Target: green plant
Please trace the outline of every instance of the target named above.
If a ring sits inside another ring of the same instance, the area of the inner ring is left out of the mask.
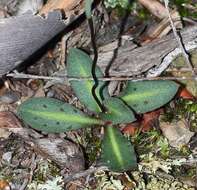
[[[68,77],[75,78],[77,80],[71,80],[70,83],[75,95],[79,98],[80,102],[86,106],[91,111],[95,113],[96,117],[89,116],[78,109],[64,102],[50,98],[32,98],[22,103],[18,109],[18,115],[25,123],[36,129],[47,132],[56,133],[64,132],[86,127],[92,127],[96,125],[102,126],[105,128],[105,132],[101,147],[102,147],[100,159],[100,163],[105,166],[114,171],[124,171],[136,167],[137,163],[134,148],[129,140],[124,137],[115,125],[122,123],[129,123],[135,121],[135,114],[144,113],[160,107],[168,102],[173,98],[177,91],[178,87],[177,83],[170,81],[152,81],[128,82],[127,87],[118,97],[110,97],[107,88],[103,88],[104,82],[98,80],[98,77],[104,77],[99,67],[96,66],[96,61],[98,56],[96,48],[93,22],[91,16],[91,8],[92,0],[86,0],[86,14],[90,28],[93,50],[94,48],[94,57],[93,62],[87,54],[80,50],[74,48],[70,49],[67,59],[67,71]],[[103,101],[100,95],[101,91],[104,98]]]
[[[20,118],[22,118],[25,123],[38,130],[54,133],[58,133],[77,129],[85,127],[92,127],[96,125],[103,126],[105,127],[105,133],[102,145],[101,158],[102,164],[108,166],[110,170],[118,171],[127,170],[136,166],[136,160],[133,146],[121,133],[115,125],[122,123],[127,123],[135,121],[135,114],[148,112],[162,106],[171,100],[177,92],[178,87],[177,83],[170,81],[150,81],[128,82],[127,87],[122,91],[118,97],[110,97],[106,89],[105,90],[105,99],[103,103],[107,111],[105,113],[101,111],[91,94],[91,90],[94,83],[92,80],[82,80],[85,78],[91,78],[91,69],[92,61],[88,55],[79,49],[71,49],[68,55],[67,63],[68,65],[68,77],[74,77],[81,78],[81,80],[74,80],[70,82],[74,92],[82,103],[90,110],[96,114],[95,118],[87,115],[78,109],[64,102],[51,98],[31,98],[21,104],[18,109],[18,114]],[[96,92],[99,98],[99,90],[104,82],[100,82]],[[102,73],[98,67],[96,69],[98,76],[103,77]]]

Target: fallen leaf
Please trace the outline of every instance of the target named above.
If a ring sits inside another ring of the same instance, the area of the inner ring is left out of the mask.
[[[11,133],[11,130],[9,129],[17,128],[21,128],[21,126],[20,122],[17,118],[12,112],[7,111],[4,111],[0,112],[0,138],[8,138]]]
[[[160,129],[162,130],[163,134],[169,141],[169,143],[172,147],[179,148],[184,145],[188,143],[189,142],[191,138],[195,133],[190,131],[183,121],[181,120],[176,123],[172,123],[162,122],[160,125]]]
[[[10,188],[9,184],[6,180],[0,179],[0,190],[9,190]]]
[[[185,88],[183,88],[183,90],[182,88],[178,94],[178,96],[184,99],[194,100],[196,98]]]
[[[143,132],[149,131],[152,128],[157,124],[158,120],[159,117],[162,112],[163,114],[163,108],[159,108],[161,109],[158,109],[154,111],[143,114],[143,115],[142,119],[137,119],[139,120],[128,124],[123,128],[122,132],[125,134],[129,135],[134,136],[134,133],[135,134],[137,130],[141,130]]]
[[[138,122],[134,122],[127,124],[126,125],[123,129],[122,132],[125,134],[129,135],[134,136],[137,131],[138,130],[140,126],[140,122],[136,121]]]
[[[142,124],[143,128],[142,126],[142,131],[144,132],[148,131],[152,128],[153,128],[156,123],[157,122],[160,115],[163,111],[163,108],[159,108],[161,109],[158,109],[154,111],[146,113],[143,115]]]

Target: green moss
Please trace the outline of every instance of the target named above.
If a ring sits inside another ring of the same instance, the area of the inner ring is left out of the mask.
[[[168,158],[170,149],[167,139],[164,137],[162,135],[158,130],[154,129],[150,131],[147,131],[149,132],[139,134],[138,136],[134,138],[134,144],[136,145],[136,149],[139,155],[144,154],[146,154],[150,152],[154,152],[158,154],[157,155],[163,158]],[[159,151],[159,152],[157,151],[158,149]]]
[[[197,11],[195,1],[189,0],[173,0],[169,2],[171,3],[171,5],[176,7],[177,8],[179,12],[182,17],[189,17],[194,19],[197,18]],[[192,6],[194,8],[189,8]]]
[[[157,148],[160,150],[159,153],[160,154],[162,158],[167,159],[169,156],[170,149],[169,144],[167,140],[167,139],[162,136],[157,140]]]
[[[0,179],[7,180],[8,181],[12,181],[13,179],[13,173],[11,172],[5,172],[8,170],[9,171],[13,171],[9,168],[0,167]]]
[[[85,135],[86,149],[85,147],[87,157],[87,161],[88,165],[90,165],[96,160],[99,150],[100,152],[101,144],[101,139],[97,136],[99,135],[94,135],[94,133],[98,133],[100,132],[96,129],[89,129],[87,128]]]
[[[192,131],[197,132],[197,122],[196,124],[197,118],[197,102],[195,101],[187,100],[179,98],[175,103],[175,107],[170,107],[170,105],[167,105],[165,110],[165,114],[163,115],[161,120],[166,122],[170,122],[182,119],[184,119],[188,122],[189,126]]]
[[[60,170],[57,166],[56,164],[51,161],[47,160],[41,160],[38,164],[38,166],[34,173],[33,180],[37,182],[37,183],[44,182],[48,179],[48,176],[52,176],[54,177],[59,175],[60,174]]]
[[[182,156],[188,156],[192,153],[191,152],[188,146],[184,145],[186,146],[182,146],[180,150],[181,157]]]
[[[56,163],[52,162],[50,162],[49,167],[50,174],[54,177],[58,176],[60,174],[60,170],[58,166],[57,167]]]
[[[193,167],[191,166],[186,165],[182,165],[180,166],[173,166],[172,169],[172,173],[174,176],[181,177],[186,177],[188,178],[192,177],[191,178],[195,176],[195,172],[196,172],[194,165]]]

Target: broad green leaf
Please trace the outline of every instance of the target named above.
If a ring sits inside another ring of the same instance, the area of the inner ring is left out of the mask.
[[[68,55],[67,64],[68,76],[71,77],[84,78],[88,77],[92,77],[91,70],[92,65],[92,61],[90,57],[85,53],[79,49],[71,48]],[[99,112],[101,111],[95,100],[92,95],[91,91],[94,84],[94,82],[90,80],[79,80],[77,81],[70,81],[72,87],[74,91],[74,92],[81,102],[83,104],[90,110],[95,112]],[[96,93],[100,100],[101,100],[99,93],[99,89],[101,88],[104,83],[100,81]],[[96,71],[97,78],[98,77],[104,77],[101,71],[97,66]],[[104,90],[104,94],[108,95],[106,87]]]
[[[128,105],[137,113],[143,113],[151,111],[160,107],[167,103],[174,97],[177,92],[179,85],[176,83],[172,81],[167,81],[159,80],[157,81],[148,81],[128,82],[128,83],[126,88],[120,96],[121,99]]]
[[[87,116],[82,112],[76,108],[67,103],[51,98],[31,98],[21,104],[18,109],[18,114],[21,119],[27,124],[36,129],[39,130],[47,132],[57,133],[78,129],[83,127],[87,127],[93,125],[103,124],[102,120],[95,119]]]
[[[136,168],[137,164],[135,152],[133,147],[130,141],[122,135],[120,131],[116,128],[111,126],[106,126],[105,129],[105,135],[102,143],[101,160],[102,165],[106,166],[111,170],[121,172],[119,171],[124,171]]]
[[[131,109],[121,100],[118,98],[112,97],[107,99],[103,102],[105,106],[107,109],[107,113],[101,113],[100,116],[103,120],[107,121],[111,121],[114,124],[127,123],[135,121],[135,117]]]

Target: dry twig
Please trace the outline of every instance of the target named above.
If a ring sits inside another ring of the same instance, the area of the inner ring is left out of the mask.
[[[88,169],[84,171],[79,172],[73,175],[74,174],[68,175],[70,176],[65,176],[64,178],[64,182],[67,183],[70,181],[83,177],[85,177],[89,175],[102,170],[103,171],[109,170],[108,169],[108,168],[104,166],[99,166],[101,167],[91,167]]]
[[[173,33],[178,44],[181,50],[187,64],[191,70],[194,76],[196,75],[191,62],[189,56],[186,51],[181,40],[180,36],[179,36],[177,31],[175,27],[170,13],[169,8],[168,6],[169,2],[168,0],[164,0],[165,5],[168,15],[169,19],[173,32]]]
[[[16,72],[14,73],[7,74],[7,77],[10,77],[24,79],[34,79],[49,80],[53,80],[62,83],[64,83],[65,80],[72,81],[78,81],[91,80],[92,82],[93,78],[91,77],[67,77],[66,75],[64,76],[53,77],[51,76],[42,76],[34,75],[19,73]],[[117,77],[111,76],[113,77],[99,77],[98,80],[101,81],[137,81],[154,80],[197,80],[197,76],[189,77],[153,77]]]

